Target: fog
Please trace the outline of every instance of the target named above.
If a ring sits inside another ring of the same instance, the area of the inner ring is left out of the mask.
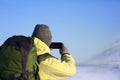
[[[120,80],[120,69],[118,68],[104,67],[100,67],[96,66],[98,67],[93,66],[95,67],[91,66],[78,66],[77,69],[77,73],[73,76],[65,80]]]

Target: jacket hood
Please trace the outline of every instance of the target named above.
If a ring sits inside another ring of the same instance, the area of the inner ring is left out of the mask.
[[[33,37],[35,50],[37,54],[37,55],[41,55],[46,53],[50,54],[50,50],[48,46],[42,41],[36,37]]]

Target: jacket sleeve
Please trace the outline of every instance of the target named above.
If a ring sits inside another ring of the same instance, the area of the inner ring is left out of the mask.
[[[44,71],[45,72],[46,70],[46,73],[54,76],[55,78],[55,76],[60,78],[60,79],[72,76],[76,73],[76,67],[75,62],[72,56],[73,55],[67,54],[65,54],[61,56],[61,60],[59,60],[49,54],[43,54],[45,55],[40,55],[38,59],[40,60],[38,60],[39,64],[37,65],[41,68],[40,69],[44,70],[42,69],[45,68]]]

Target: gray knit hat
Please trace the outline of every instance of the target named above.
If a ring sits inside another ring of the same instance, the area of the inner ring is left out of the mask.
[[[52,37],[50,30],[48,26],[44,24],[37,24],[34,29],[32,36],[32,37],[36,37],[43,41],[45,43],[49,46],[50,46]]]

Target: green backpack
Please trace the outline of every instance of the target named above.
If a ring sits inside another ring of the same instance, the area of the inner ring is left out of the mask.
[[[28,37],[19,35],[17,36],[13,36],[7,39],[0,48],[0,80],[39,80],[38,72],[37,63],[37,54],[34,53],[35,50],[33,46],[34,46],[33,43],[33,39],[30,37]]]

